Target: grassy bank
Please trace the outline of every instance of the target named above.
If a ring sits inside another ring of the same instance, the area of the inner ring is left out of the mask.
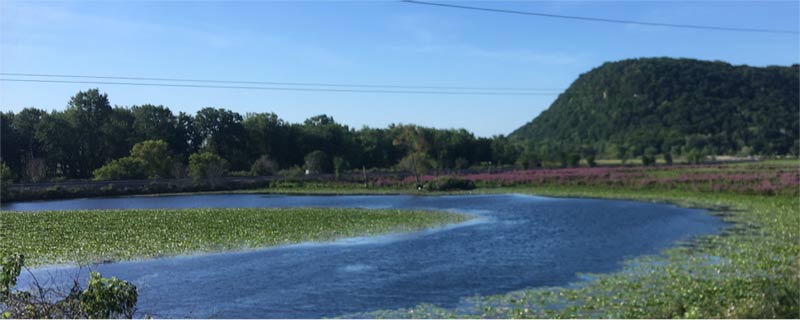
[[[197,209],[175,210],[95,210],[27,212],[0,211],[0,253],[23,253],[30,265],[61,263],[86,263],[156,257],[201,252],[211,252],[265,247],[309,241],[325,241],[349,237],[411,231],[465,221],[470,216],[440,212],[385,210],[338,209],[301,208],[297,209]]]

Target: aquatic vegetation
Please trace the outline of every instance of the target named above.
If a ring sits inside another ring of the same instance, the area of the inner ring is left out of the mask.
[[[472,217],[455,213],[420,211],[309,208],[277,209],[260,209],[196,209],[174,210],[159,209],[141,210],[94,210],[26,212],[0,211],[0,253],[24,254],[30,265],[61,263],[88,263],[174,255],[181,254],[257,248],[310,241],[326,241],[349,237],[411,231],[465,221]]]

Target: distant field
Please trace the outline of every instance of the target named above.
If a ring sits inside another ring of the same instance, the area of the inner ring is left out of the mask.
[[[294,209],[196,209],[174,210],[95,210],[27,212],[0,211],[0,253],[23,253],[30,265],[77,262],[87,263],[167,256],[205,252],[212,252],[258,248],[310,241],[328,241],[341,238],[418,230],[469,220],[470,216],[441,212],[385,210],[298,208]]]

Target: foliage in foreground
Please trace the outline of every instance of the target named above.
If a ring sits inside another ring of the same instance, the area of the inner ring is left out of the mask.
[[[98,318],[102,319],[123,317],[132,319],[138,298],[136,285],[114,278],[103,278],[98,272],[91,272],[86,289],[81,289],[76,280],[69,293],[59,299],[53,295],[58,293],[43,288],[36,282],[34,291],[18,291],[12,290],[24,266],[24,255],[16,255],[0,256],[0,318]]]
[[[627,261],[620,272],[609,274],[593,274],[585,276],[593,280],[575,283],[566,287],[528,289],[495,296],[469,298],[456,310],[425,304],[409,309],[381,311],[350,317],[427,318],[599,318],[797,318],[800,313],[800,199],[793,196],[773,196],[667,190],[647,190],[628,188],[596,188],[581,186],[550,186],[543,188],[530,187],[483,189],[493,193],[530,193],[540,195],[607,198],[623,198],[648,201],[665,201],[683,205],[716,208],[714,212],[731,225],[721,234],[701,237],[665,252],[659,256],[646,256]]]
[[[326,241],[341,238],[395,232],[413,231],[468,220],[469,216],[454,213],[419,211],[317,208],[267,209],[261,208],[249,209],[120,210],[95,210],[26,212],[0,211],[0,253],[24,253],[33,265],[42,264],[77,262],[81,263],[163,256],[191,253],[256,248],[309,241]]]

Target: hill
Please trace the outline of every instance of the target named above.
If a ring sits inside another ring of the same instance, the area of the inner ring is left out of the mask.
[[[735,66],[724,62],[666,58],[640,58],[606,63],[580,76],[549,108],[534,119],[510,134],[511,139],[532,146],[558,146],[572,148],[583,145],[612,154],[623,148],[638,155],[651,146],[661,152],[681,153],[694,149],[716,154],[798,154],[799,111],[800,65],[763,67]]]

